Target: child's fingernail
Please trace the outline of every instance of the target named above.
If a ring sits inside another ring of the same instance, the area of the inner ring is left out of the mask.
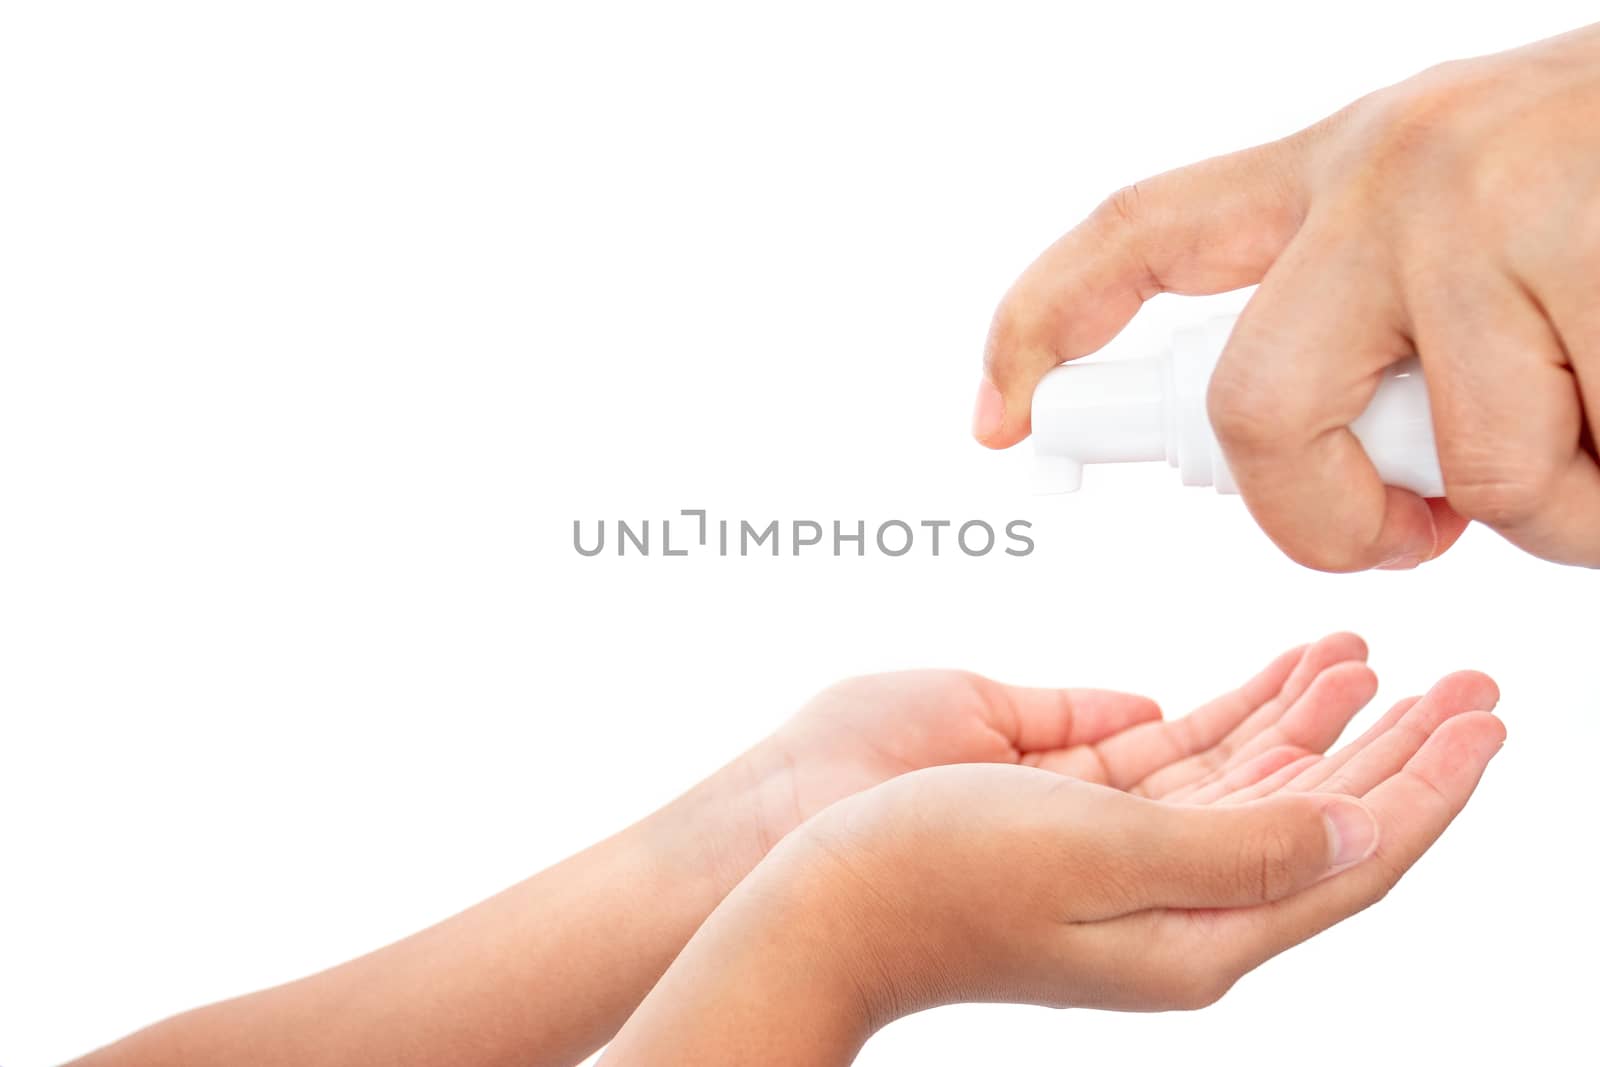
[[[1005,410],[1004,399],[993,383],[986,376],[980,383],[974,411],[972,427],[973,435],[981,441],[990,437],[1000,429],[1004,419]]]
[[[1402,571],[1416,568],[1424,561],[1424,557],[1414,553],[1407,553],[1395,557],[1378,565],[1377,569],[1392,571]]]
[[[1330,843],[1330,867],[1337,869],[1362,861],[1372,854],[1378,843],[1379,830],[1375,817],[1363,804],[1353,800],[1339,800],[1326,807],[1323,812]]]

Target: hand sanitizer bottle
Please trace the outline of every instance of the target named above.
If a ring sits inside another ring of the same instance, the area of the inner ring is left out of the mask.
[[[1238,492],[1207,417],[1206,393],[1209,380],[1234,324],[1234,317],[1221,317],[1178,333],[1171,350],[1155,357],[1066,363],[1049,372],[1037,387],[1032,401],[1032,430],[1044,492],[1063,493],[1080,489],[1084,464],[1165,460],[1179,471],[1184,485],[1213,486],[1221,493]],[[1429,497],[1444,496],[1426,388],[1419,363],[1414,357],[1388,368],[1366,410],[1350,426],[1385,483]]]

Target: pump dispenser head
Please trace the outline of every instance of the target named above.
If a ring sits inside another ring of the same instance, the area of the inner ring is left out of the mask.
[[[1095,362],[1067,365],[1048,374],[1035,391],[1032,412],[1033,433],[1039,464],[1042,492],[1073,492],[1079,490],[1085,463],[1148,461],[1170,459],[1167,445],[1170,402],[1167,362],[1158,358]]]
[[[1226,494],[1237,490],[1207,417],[1205,398],[1211,374],[1236,320],[1226,316],[1178,333],[1170,351],[1151,358],[1072,362],[1049,371],[1036,389],[1032,406],[1032,425],[1040,491],[1052,493],[1076,492],[1081,486],[1084,464],[1165,460],[1179,470],[1184,485],[1212,485]],[[1388,368],[1366,411],[1350,427],[1386,483],[1434,498],[1443,494],[1428,399],[1419,363],[1414,358]]]

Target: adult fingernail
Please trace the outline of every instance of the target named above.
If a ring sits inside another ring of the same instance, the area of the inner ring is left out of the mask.
[[[1362,861],[1372,854],[1378,843],[1379,829],[1375,818],[1363,804],[1353,800],[1339,800],[1324,809],[1323,814],[1330,842],[1330,867],[1336,870]]]
[[[1438,539],[1437,529],[1430,513],[1423,504],[1427,520],[1425,529],[1416,533],[1402,549],[1383,563],[1378,565],[1378,569],[1391,570],[1409,570],[1432,558],[1437,553]]]
[[[973,418],[972,429],[973,435],[981,441],[990,437],[1000,429],[1004,419],[1005,407],[1003,397],[993,383],[986,377],[980,382]]]

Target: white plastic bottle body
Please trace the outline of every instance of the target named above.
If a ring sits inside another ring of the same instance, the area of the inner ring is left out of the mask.
[[[1238,492],[1207,415],[1206,394],[1209,381],[1236,319],[1225,316],[1179,332],[1170,351],[1152,358],[1068,363],[1049,372],[1037,387],[1033,400],[1033,434],[1044,491],[1069,492],[1080,488],[1083,464],[1164,460],[1179,470],[1184,485],[1215,486],[1220,493]],[[1444,496],[1426,387],[1418,361],[1414,357],[1388,368],[1365,411],[1349,426],[1384,482],[1429,497]]]

